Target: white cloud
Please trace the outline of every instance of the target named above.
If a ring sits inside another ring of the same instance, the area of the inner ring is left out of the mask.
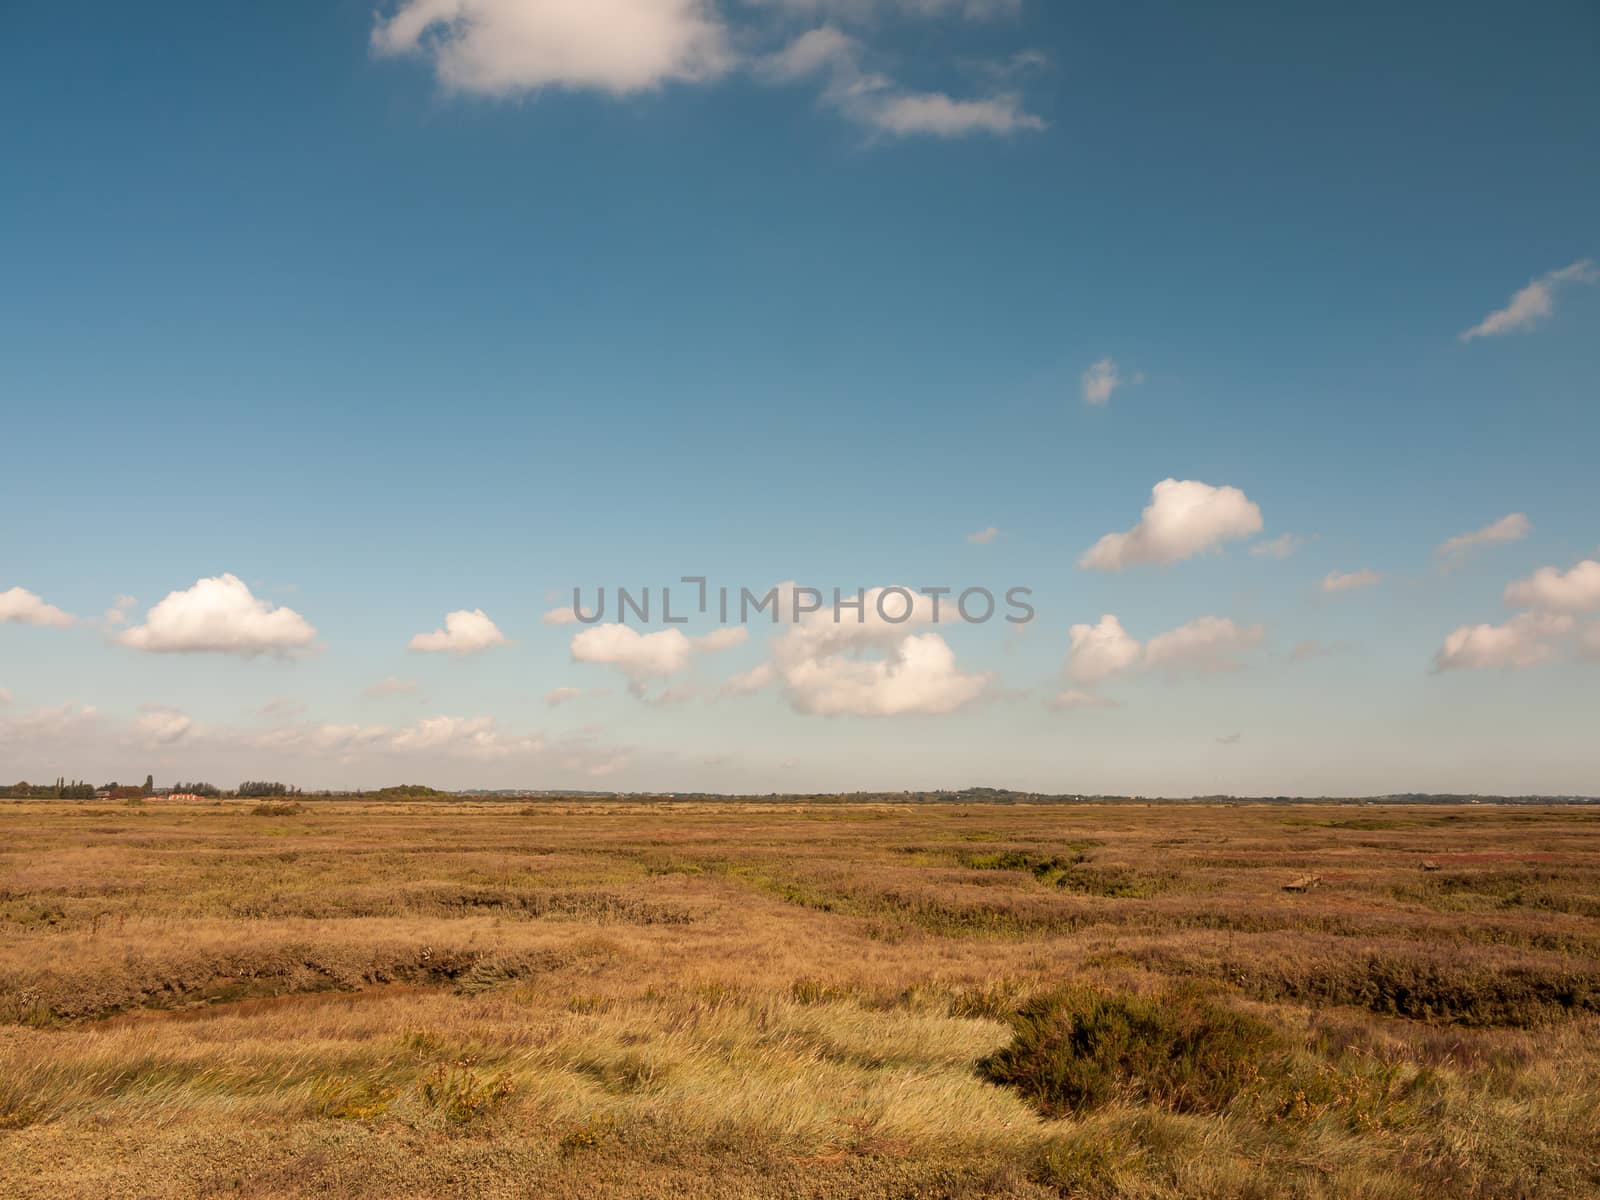
[[[4,688],[0,688],[0,707],[10,706],[13,702],[13,696],[11,692]]]
[[[849,119],[878,132],[900,137],[923,135],[951,138],[975,134],[1007,136],[1020,131],[1042,130],[1048,126],[1042,118],[1026,111],[1019,96],[1009,92],[971,99],[959,99],[942,92],[907,90],[886,75],[863,68],[865,50],[859,41],[828,25],[800,34],[782,50],[758,61],[757,73],[775,82],[793,82],[819,75],[826,75],[821,101]]]
[[[1069,630],[1071,645],[1065,670],[1067,677],[1080,684],[1092,686],[1138,663],[1141,653],[1140,643],[1126,632],[1115,615],[1105,614],[1097,625],[1075,624]]]
[[[542,624],[557,626],[578,623],[579,619],[573,609],[569,606],[556,608],[548,611],[542,617]]]
[[[173,592],[146,613],[145,623],[122,632],[117,640],[127,647],[154,653],[221,653],[252,657],[262,654],[286,655],[311,647],[316,630],[297,612],[255,597],[241,580],[230,573],[200,580],[187,590]]]
[[[1115,361],[1110,356],[1094,362],[1082,375],[1080,380],[1082,397],[1085,403],[1095,406],[1106,406],[1116,390],[1126,385],[1136,385],[1143,382],[1143,376],[1137,373],[1129,379],[1122,377]]]
[[[510,644],[494,623],[482,610],[458,610],[446,615],[444,628],[416,635],[409,642],[408,649],[414,652],[467,655]]]
[[[1321,590],[1330,593],[1358,589],[1375,585],[1381,581],[1382,577],[1381,573],[1368,567],[1351,573],[1330,572],[1320,583]]]
[[[936,633],[915,633],[916,628],[933,622],[933,598],[908,589],[874,588],[866,590],[861,621],[849,610],[836,623],[831,604],[808,614],[772,642],[772,662],[725,684],[722,695],[754,692],[777,679],[795,711],[812,715],[884,716],[951,713],[982,696],[993,676],[960,671],[948,643]],[[777,585],[780,612],[794,612],[797,596],[794,582]],[[905,621],[888,621],[879,613],[879,601],[890,615],[905,613]]]
[[[1576,613],[1600,608],[1600,562],[1585,559],[1563,574],[1552,566],[1541,568],[1528,578],[1510,583],[1505,590],[1504,599],[1507,606]]]
[[[1001,536],[1001,532],[997,527],[991,526],[967,535],[968,544],[981,545],[991,544]]]
[[[1260,625],[1241,629],[1231,619],[1205,615],[1151,639],[1145,649],[1144,666],[1172,674],[1225,672],[1240,669],[1239,655],[1262,642],[1266,632]]]
[[[184,739],[194,727],[194,723],[190,717],[175,708],[159,705],[145,705],[135,722],[135,730],[140,739],[152,747],[170,746]]]
[[[627,676],[634,691],[639,694],[649,679],[673,675],[687,665],[694,647],[690,639],[677,629],[666,629],[645,635],[625,624],[606,624],[588,628],[576,634],[571,644],[571,655],[574,661],[616,666]]]
[[[1486,624],[1461,626],[1448,635],[1434,659],[1434,671],[1441,672],[1456,669],[1478,669],[1491,668],[1522,669],[1546,663],[1554,657],[1555,649],[1547,639],[1570,633],[1574,626],[1572,617],[1530,613],[1521,613],[1499,626]]]
[[[419,54],[431,60],[440,83],[449,90],[508,97],[550,86],[599,90],[619,95],[656,88],[666,83],[710,80],[724,74],[734,62],[727,29],[710,0],[404,0],[391,16],[377,18],[372,35],[373,50],[380,55]]]
[[[365,688],[362,694],[367,699],[379,699],[391,697],[417,695],[421,689],[419,682],[390,676]]]
[[[804,713],[827,716],[836,715],[889,716],[909,714],[947,714],[977,699],[989,684],[991,676],[962,673],[957,667],[953,651],[939,634],[929,633],[901,637],[881,659],[856,659],[840,654],[782,659],[779,666],[794,707]]]
[[[558,707],[563,704],[581,698],[584,694],[583,689],[572,687],[561,687],[552,690],[546,694],[545,699],[547,704],[552,707]]]
[[[1253,544],[1249,551],[1251,555],[1258,557],[1268,557],[1282,560],[1291,557],[1307,539],[1291,533],[1284,533],[1274,538]]]
[[[1449,538],[1436,549],[1436,556],[1443,559],[1459,560],[1476,547],[1517,541],[1527,537],[1531,529],[1531,523],[1525,514],[1519,512],[1509,514],[1477,530]]]
[[[1593,284],[1600,281],[1600,272],[1591,260],[1584,259],[1540,276],[1514,294],[1506,306],[1491,313],[1476,325],[1460,334],[1459,339],[1464,342],[1475,339],[1530,329],[1554,311],[1555,292],[1559,286],[1569,283]]]
[[[923,134],[949,138],[981,133],[1005,136],[1020,131],[1038,131],[1049,127],[1042,118],[1024,110],[1020,96],[1005,94],[979,99],[957,99],[939,91],[892,95],[868,107],[870,123],[883,131],[900,136]]]
[[[66,627],[75,623],[76,618],[60,609],[43,601],[37,594],[19,587],[13,587],[0,594],[0,623],[16,623],[47,627]]]
[[[1154,485],[1151,502],[1144,510],[1140,522],[1126,533],[1108,533],[1080,558],[1080,566],[1089,569],[1115,571],[1140,563],[1171,563],[1188,559],[1225,541],[1252,536],[1263,528],[1261,510],[1236,487],[1214,487],[1199,481],[1168,479]]]

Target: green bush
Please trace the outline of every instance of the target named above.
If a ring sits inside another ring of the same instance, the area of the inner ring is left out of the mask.
[[[1116,1100],[1150,1103],[1177,1112],[1218,1111],[1259,1079],[1265,1063],[1279,1069],[1288,1056],[1281,1032],[1263,1021],[1237,1012],[1194,988],[1158,997],[1108,995],[1080,988],[1048,995],[1028,1003],[1013,1019],[1013,1042],[979,1063],[980,1073],[989,1081],[1014,1087],[1049,1118],[1085,1112]]]

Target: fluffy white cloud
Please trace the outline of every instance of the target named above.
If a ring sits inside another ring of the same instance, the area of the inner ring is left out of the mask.
[[[673,627],[646,634],[624,624],[606,624],[586,628],[575,635],[571,644],[571,655],[574,661],[615,666],[625,674],[635,695],[643,696],[648,681],[673,675],[685,668],[695,653],[715,653],[735,647],[748,640],[748,630],[742,626],[723,627],[705,635],[691,638]]]
[[[546,612],[542,618],[542,624],[557,626],[578,623],[578,617],[573,609],[569,606],[552,609]]]
[[[1105,534],[1079,561],[1087,569],[1117,571],[1139,563],[1171,563],[1188,559],[1225,541],[1252,536],[1263,529],[1261,510],[1234,486],[1215,487],[1199,481],[1168,479],[1154,485],[1151,502],[1144,510],[1140,522],[1128,532]]]
[[[1434,670],[1441,672],[1456,669],[1504,668],[1521,669],[1546,663],[1554,657],[1555,648],[1548,639],[1571,633],[1575,623],[1571,617],[1536,613],[1521,613],[1500,625],[1485,624],[1461,626],[1448,635],[1434,659]]]
[[[1107,357],[1093,363],[1082,375],[1080,381],[1082,397],[1085,403],[1095,406],[1103,406],[1107,404],[1116,390],[1126,385],[1136,385],[1143,382],[1143,376],[1137,373],[1127,380],[1121,375],[1117,364],[1112,358]]]
[[[966,540],[969,544],[978,545],[988,545],[997,540],[1001,535],[1001,531],[997,527],[991,526],[968,535]]]
[[[905,636],[896,642],[882,659],[856,659],[841,654],[783,659],[779,667],[795,709],[813,715],[891,716],[909,714],[943,714],[955,711],[978,698],[988,686],[991,676],[962,673],[957,667],[953,650],[936,632]]]
[[[1531,523],[1525,514],[1519,512],[1507,515],[1477,530],[1449,538],[1436,549],[1436,556],[1443,559],[1458,560],[1477,547],[1516,541],[1527,537],[1531,529]]]
[[[1116,616],[1105,614],[1097,625],[1075,624],[1069,630],[1071,645],[1066,666],[1066,675],[1078,684],[1093,686],[1137,663],[1141,655],[1141,644],[1126,632]]]
[[[378,18],[371,37],[374,50],[383,55],[421,54],[432,61],[438,79],[446,89],[508,97],[550,86],[600,90],[619,95],[655,88],[669,82],[710,80],[726,72],[734,62],[727,29],[710,0],[404,0],[391,16]]]
[[[1249,551],[1251,555],[1258,557],[1268,557],[1280,560],[1290,558],[1307,539],[1291,533],[1284,533],[1274,538],[1253,544]]]
[[[416,695],[421,691],[419,682],[390,676],[365,688],[362,694],[369,699],[381,699],[390,697]]]
[[[1358,589],[1375,585],[1381,581],[1382,577],[1381,573],[1368,567],[1354,572],[1344,573],[1334,571],[1325,576],[1320,585],[1322,591],[1331,593]]]
[[[1505,603],[1510,607],[1539,609],[1562,612],[1584,612],[1600,607],[1600,562],[1585,559],[1564,574],[1552,566],[1541,568],[1528,578],[1508,584],[1504,594]]]
[[[1260,625],[1242,628],[1229,618],[1205,616],[1152,638],[1145,648],[1144,665],[1170,674],[1191,673],[1213,673],[1237,670],[1242,666],[1238,656],[1262,642],[1266,632]]]
[[[558,707],[563,704],[582,697],[584,693],[582,689],[573,687],[561,687],[552,690],[546,694],[545,699],[547,704],[552,707]]]
[[[604,624],[582,630],[574,636],[570,649],[573,661],[616,666],[627,676],[634,691],[638,694],[649,679],[672,675],[687,666],[694,647],[690,639],[677,629],[665,629],[646,635],[625,624]]]
[[[1584,259],[1540,276],[1514,294],[1506,306],[1491,313],[1476,325],[1460,334],[1460,340],[1464,342],[1475,339],[1530,329],[1554,311],[1555,294],[1559,286],[1570,283],[1593,284],[1600,281],[1600,272],[1591,260]]]
[[[876,588],[866,590],[861,621],[849,610],[836,623],[830,603],[808,614],[773,641],[771,662],[731,681],[723,689],[724,696],[757,691],[775,680],[781,683],[792,708],[805,714],[880,716],[950,713],[977,699],[988,688],[993,676],[960,671],[951,648],[938,633],[914,631],[934,621],[934,598],[906,589]],[[778,585],[780,612],[794,612],[797,586],[788,582]],[[881,599],[884,613],[906,616],[903,621],[889,621],[878,611]]]
[[[251,657],[263,654],[287,655],[311,647],[316,630],[297,612],[255,597],[242,581],[230,573],[200,580],[187,590],[173,592],[146,613],[145,623],[122,632],[117,641],[128,647],[154,653],[220,653]]]
[[[76,618],[56,607],[46,603],[37,594],[19,587],[14,587],[0,593],[0,622],[52,627],[66,627],[75,623]]]
[[[446,615],[444,628],[427,633],[416,634],[409,642],[408,649],[414,652],[432,653],[473,654],[509,643],[495,624],[482,610],[459,610]]]

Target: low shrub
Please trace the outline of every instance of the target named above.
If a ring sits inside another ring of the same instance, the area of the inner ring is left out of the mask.
[[[1281,1070],[1288,1049],[1280,1032],[1265,1021],[1237,1012],[1196,989],[1186,988],[1161,997],[1109,995],[1081,988],[1043,996],[1025,1005],[1013,1019],[1013,1042],[978,1063],[981,1075],[992,1082],[1013,1087],[1049,1118],[1081,1113],[1118,1100],[1153,1104],[1177,1112],[1218,1111],[1260,1078],[1264,1064]]]

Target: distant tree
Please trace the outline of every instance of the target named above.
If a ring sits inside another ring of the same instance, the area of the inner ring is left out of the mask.
[[[236,794],[241,798],[261,798],[285,796],[290,794],[290,788],[283,783],[263,781],[245,781],[239,785]]]
[[[191,794],[209,798],[215,798],[221,795],[221,790],[214,785],[204,782],[180,782],[173,785],[173,791],[182,794]]]
[[[148,794],[154,791],[153,775],[147,775],[144,785],[144,791]]]

